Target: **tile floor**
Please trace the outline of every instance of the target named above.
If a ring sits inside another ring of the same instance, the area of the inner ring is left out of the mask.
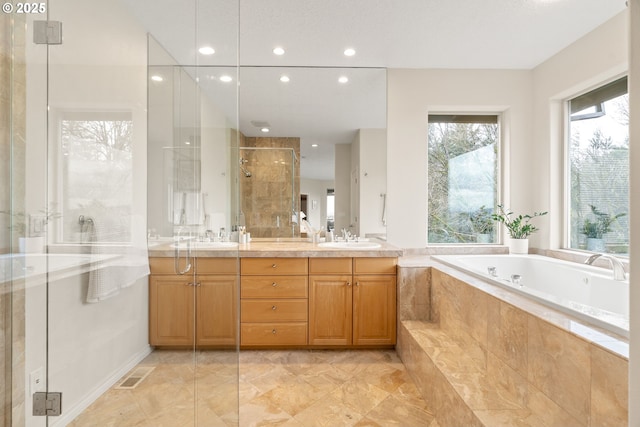
[[[69,425],[73,427],[96,426],[139,426],[143,427],[210,426],[366,426],[439,427],[394,350],[287,350],[281,351],[241,351],[239,359],[235,352],[213,351],[186,352],[174,351],[155,351],[139,365],[156,367],[134,390],[110,389]]]

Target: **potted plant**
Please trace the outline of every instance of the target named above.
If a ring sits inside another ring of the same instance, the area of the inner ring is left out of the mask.
[[[35,253],[44,251],[45,239],[43,235],[49,222],[62,216],[53,209],[46,208],[41,210],[36,214],[28,214],[22,211],[13,212],[9,211],[2,211],[0,213],[14,217],[8,227],[18,236],[19,253]]]
[[[469,215],[469,217],[473,230],[476,235],[476,243],[491,243],[494,231],[494,222],[492,215],[492,211],[487,208],[484,205]]]
[[[606,249],[603,235],[611,231],[611,227],[612,223],[622,216],[626,215],[626,213],[619,213],[613,216],[597,209],[597,207],[593,205],[589,205],[592,216],[585,218],[580,232],[586,236],[586,248],[591,251],[604,252]]]
[[[503,205],[500,204],[497,206],[498,212],[492,215],[493,220],[504,224],[509,234],[510,238],[509,247],[510,245],[510,253],[528,253],[528,236],[539,229],[529,222],[534,218],[545,215],[549,212],[534,212],[533,215],[526,214],[524,215],[520,214],[516,216],[511,210],[505,210]]]

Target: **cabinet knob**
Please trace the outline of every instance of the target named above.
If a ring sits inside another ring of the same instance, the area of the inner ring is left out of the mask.
[[[272,268],[276,268],[278,266],[275,264],[276,263],[272,264]]]
[[[273,282],[272,285],[273,287],[277,287],[277,283],[275,282]]]
[[[273,333],[274,335],[277,333],[276,329],[273,329],[272,331],[272,335]]]
[[[275,305],[274,306],[273,304],[272,309],[274,312],[277,308],[277,306]]]
[[[359,282],[357,280],[355,283],[355,286],[359,286]]]
[[[348,286],[351,286],[351,283],[349,281],[345,284]]]

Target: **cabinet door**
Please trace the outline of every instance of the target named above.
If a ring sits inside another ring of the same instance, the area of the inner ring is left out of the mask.
[[[395,344],[396,340],[396,276],[386,275],[354,275],[353,296],[354,300],[353,305],[354,309],[353,345],[374,345]]]
[[[238,304],[239,303],[237,291],[238,283],[236,276],[225,276],[203,275],[198,277],[196,304],[197,321],[196,326],[196,344],[200,346],[235,346],[237,342]]]
[[[350,345],[352,341],[352,275],[314,275],[309,277],[310,288],[309,303],[309,345]]]
[[[195,287],[191,284],[192,277],[172,276],[157,276],[151,275],[149,293],[149,327],[150,345],[184,346],[193,345],[194,337],[194,321],[193,317],[194,309]]]

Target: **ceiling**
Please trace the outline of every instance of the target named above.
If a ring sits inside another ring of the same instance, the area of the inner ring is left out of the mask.
[[[180,64],[217,67],[239,65],[250,67],[241,69],[239,111],[241,131],[249,136],[259,136],[260,132],[250,121],[267,121],[273,126],[271,136],[301,136],[303,166],[308,178],[331,179],[332,173],[326,163],[333,155],[333,144],[351,142],[357,128],[386,127],[386,92],[384,70],[363,70],[361,77],[355,69],[349,83],[340,87],[335,79],[352,67],[493,69],[531,69],[625,9],[625,0],[277,0],[239,0],[224,0],[189,2],[174,0],[122,0],[138,20]],[[212,99],[223,99],[213,84],[219,84],[216,68],[199,68],[200,82],[207,82]],[[197,48],[206,44],[215,48],[215,55],[204,56],[197,53]],[[291,82],[283,84],[277,78],[284,73],[291,74]],[[277,45],[285,48],[285,55],[275,56],[272,51]],[[357,51],[353,57],[344,56],[343,51],[350,46]],[[233,99],[227,108],[232,116],[237,110]],[[286,70],[282,67],[313,67],[312,70],[296,68]],[[311,143],[320,144],[316,150],[310,150]],[[341,67],[319,71],[318,67]],[[205,78],[208,69],[213,73]]]

